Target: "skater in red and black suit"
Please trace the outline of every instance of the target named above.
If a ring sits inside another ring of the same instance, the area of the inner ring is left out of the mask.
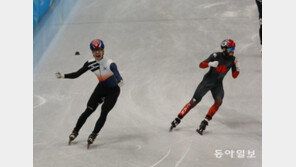
[[[180,123],[182,118],[193,108],[199,103],[204,95],[210,90],[214,99],[214,103],[208,112],[205,118],[201,123],[199,129],[196,129],[198,133],[202,134],[208,124],[208,121],[210,121],[221,105],[223,101],[224,94],[223,85],[223,79],[229,70],[232,69],[232,74],[233,78],[237,78],[239,74],[239,66],[237,58],[234,57],[235,44],[233,40],[229,39],[222,40],[221,46],[222,52],[216,52],[210,55],[207,59],[200,63],[199,68],[210,68],[203,78],[202,82],[198,86],[194,94],[192,99],[186,104],[178,115],[175,119],[171,124],[170,132],[174,128]]]

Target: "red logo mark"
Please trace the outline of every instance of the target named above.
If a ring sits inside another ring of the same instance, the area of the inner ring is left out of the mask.
[[[221,66],[216,67],[216,69],[219,73],[220,74],[228,71],[228,69],[225,65],[221,65]]]

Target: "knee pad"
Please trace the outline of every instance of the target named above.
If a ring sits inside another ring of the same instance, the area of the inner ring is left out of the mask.
[[[222,100],[215,100],[215,102],[213,106],[211,107],[215,107],[212,109],[217,110],[218,110],[222,103]]]
[[[94,109],[92,107],[88,106],[87,106],[86,110],[81,114],[80,118],[85,118],[85,119],[91,115],[94,111]]]
[[[202,97],[198,96],[200,95],[196,95],[194,96],[193,96],[192,100],[191,98],[192,103],[196,105],[197,104],[201,101]]]
[[[190,104],[192,108],[196,106],[198,102],[195,98],[193,98],[190,100]]]
[[[96,110],[97,106],[98,108],[99,103],[94,103],[96,104],[92,103],[88,103],[87,106],[87,108],[93,111]]]
[[[223,100],[221,99],[216,99],[215,101],[215,105],[220,106],[222,104]]]
[[[87,110],[88,109],[92,111],[94,111],[93,107],[89,106],[87,106]]]

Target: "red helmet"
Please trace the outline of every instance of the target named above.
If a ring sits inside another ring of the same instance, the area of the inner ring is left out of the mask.
[[[226,39],[222,41],[221,45],[221,49],[225,48],[228,49],[229,48],[230,50],[230,47],[233,51],[234,50],[236,45],[235,46],[235,42],[231,39]]]

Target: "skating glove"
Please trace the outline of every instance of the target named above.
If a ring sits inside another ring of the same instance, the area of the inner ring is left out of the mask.
[[[64,78],[64,74],[60,73],[61,72],[57,72],[55,73],[57,78],[59,79]]]
[[[237,58],[236,57],[234,62],[236,67],[237,72],[238,71],[240,71],[240,66]]]
[[[121,80],[118,84],[119,87],[122,87],[124,84],[123,80]]]
[[[209,62],[209,64],[208,65],[212,67],[217,67],[219,63],[218,61],[212,61],[214,62]]]

